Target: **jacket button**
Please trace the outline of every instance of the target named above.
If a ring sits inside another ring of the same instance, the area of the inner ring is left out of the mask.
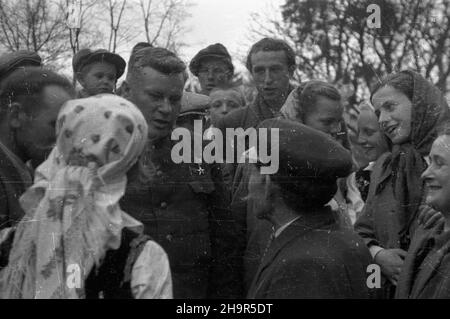
[[[163,173],[161,170],[157,170],[156,172],[156,176],[159,177],[160,177],[164,174]]]
[[[162,202],[160,206],[161,206],[162,210],[163,209],[167,208],[167,203],[166,202]]]
[[[169,235],[166,235],[166,240],[170,242],[171,240],[172,242],[173,236],[171,234],[167,234]]]

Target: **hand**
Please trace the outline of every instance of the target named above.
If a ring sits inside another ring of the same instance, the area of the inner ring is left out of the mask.
[[[383,249],[377,253],[375,257],[375,261],[381,268],[382,273],[390,280],[392,284],[397,285],[397,283],[407,252],[401,249]]]
[[[430,229],[435,227],[442,230],[444,227],[445,223],[445,219],[442,213],[441,213],[426,205],[420,205],[419,210],[418,221],[419,225],[423,225],[424,229]]]

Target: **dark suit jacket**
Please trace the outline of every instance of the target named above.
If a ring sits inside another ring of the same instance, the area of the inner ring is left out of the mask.
[[[319,212],[313,212],[308,216],[303,215],[297,220],[286,228],[272,243],[268,251],[263,258],[248,294],[248,298],[264,299],[339,298],[369,298],[370,294],[366,285],[367,267],[372,261],[368,250],[356,234],[349,230],[339,230],[331,211],[325,208]]]

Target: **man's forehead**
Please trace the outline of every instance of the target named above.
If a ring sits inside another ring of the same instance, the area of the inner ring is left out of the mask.
[[[227,67],[227,65],[222,59],[213,57],[208,57],[204,59],[203,59],[200,64],[200,68],[203,67],[209,67],[213,66],[218,67]]]
[[[252,54],[251,57],[252,64],[263,63],[272,62],[273,64],[277,63],[279,64],[280,63],[287,64],[287,57],[285,51],[281,50],[271,51],[265,51],[261,50]]]
[[[210,94],[210,95],[211,100],[216,100],[228,98],[227,99],[239,100],[239,93],[233,90],[229,90],[223,89],[225,90],[219,89],[214,91]]]

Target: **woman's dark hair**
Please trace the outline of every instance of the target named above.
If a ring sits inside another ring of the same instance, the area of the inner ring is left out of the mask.
[[[407,72],[400,72],[391,74],[382,79],[382,81],[377,83],[373,88],[371,94],[371,101],[374,94],[381,88],[386,86],[390,86],[406,95],[411,101],[413,100],[414,82],[413,76]]]
[[[297,89],[297,96],[299,105],[298,109],[299,111],[298,115],[301,121],[304,122],[307,114],[311,113],[315,109],[315,105],[317,101],[318,97],[325,97],[334,101],[341,101],[341,95],[337,89],[332,85],[326,82],[322,81],[318,81],[314,80],[301,83]]]

